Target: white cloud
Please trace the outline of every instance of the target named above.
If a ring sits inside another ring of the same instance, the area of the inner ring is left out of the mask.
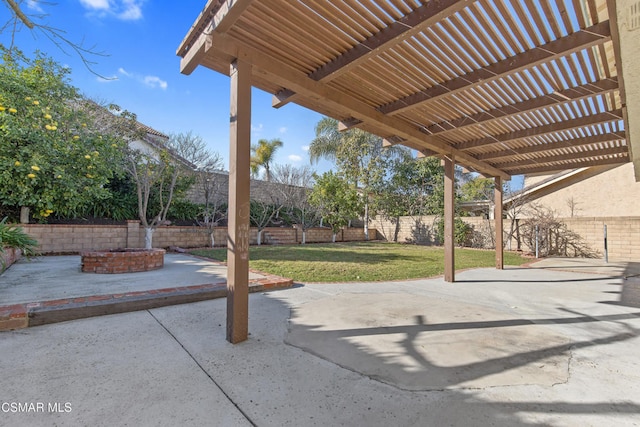
[[[80,0],[80,2],[85,8],[95,10],[102,10],[107,11],[110,9],[110,5],[109,0]]]
[[[168,85],[167,81],[163,80],[157,76],[149,75],[143,76],[134,72],[130,72],[121,67],[118,69],[118,73],[123,76],[128,78],[133,79],[149,87],[154,88],[158,88],[163,90],[167,89]]]
[[[142,13],[141,6],[142,2],[139,2],[135,0],[123,0],[122,5],[123,10],[119,13],[118,13],[117,17],[122,20],[138,20],[142,18]]]
[[[89,14],[101,18],[108,16],[112,16],[119,20],[132,21],[143,19],[142,6],[146,0],[79,0],[80,4],[89,11]]]
[[[152,76],[148,75],[150,76],[145,76],[143,79],[144,84],[150,87],[154,88],[158,87],[162,89],[162,90],[166,90],[167,86],[168,86],[167,82],[163,80],[156,76]]]
[[[260,124],[254,125],[252,123],[251,127],[251,131],[257,133],[261,132],[263,129],[263,125],[261,122]]]
[[[44,13],[44,11],[40,6],[38,0],[28,0],[27,3],[27,7],[31,10],[33,10],[40,13]]]
[[[280,126],[279,131],[281,134],[285,134],[287,132],[287,128],[285,127],[281,127]]]
[[[302,157],[298,155],[292,154],[288,156],[288,158],[289,160],[295,162],[300,162],[302,159]]]
[[[307,145],[303,146],[302,145],[302,150],[306,152],[308,152],[310,147]]]

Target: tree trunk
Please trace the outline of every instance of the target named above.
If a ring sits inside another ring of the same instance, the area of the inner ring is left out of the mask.
[[[364,208],[365,208],[364,215],[364,236],[366,241],[370,240],[369,239],[369,206],[368,202],[366,202]]]
[[[306,244],[306,230],[303,229],[302,232],[302,239],[301,244]]]
[[[211,230],[210,233],[210,237],[211,247],[214,248],[215,246],[215,238],[214,234],[215,234],[214,230]]]
[[[145,227],[145,249],[152,249],[152,241],[154,229],[150,227]]]
[[[332,236],[332,243],[335,243],[336,241],[336,239],[337,233],[333,233]]]
[[[399,232],[400,228],[400,218],[398,215],[396,218],[395,224],[395,228],[394,233],[393,242],[397,243],[398,239]]]
[[[29,222],[29,218],[30,208],[25,206],[22,206],[20,209],[20,223],[24,224],[28,224]]]
[[[258,230],[257,239],[257,245],[259,246],[261,245],[262,235],[262,230]]]

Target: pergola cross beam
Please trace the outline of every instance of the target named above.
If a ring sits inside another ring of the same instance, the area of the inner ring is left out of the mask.
[[[551,107],[590,98],[599,95],[605,95],[618,90],[618,82],[616,77],[598,81],[578,86],[558,92],[550,93],[544,96],[530,99],[517,103],[503,106],[489,110],[447,121],[440,122],[426,127],[425,132],[432,135],[445,133],[454,130],[460,130],[467,127],[498,119],[504,119],[522,114],[532,112],[547,107]]]
[[[506,76],[571,54],[588,48],[602,44],[610,39],[610,32],[609,21],[603,21],[588,28],[575,32],[546,44],[521,53],[453,79],[433,86],[424,90],[378,107],[379,111],[385,114],[398,114],[418,106],[426,102],[431,101],[466,90],[502,78]]]
[[[479,147],[484,147],[516,140],[566,131],[609,122],[618,121],[622,119],[622,110],[612,111],[590,115],[578,118],[545,125],[504,134],[486,137],[468,141],[464,141],[454,145],[458,150],[466,150]]]
[[[550,151],[559,149],[586,146],[594,144],[611,143],[615,141],[621,141],[626,139],[626,136],[615,133],[606,133],[602,134],[594,135],[588,137],[571,139],[548,143],[510,149],[504,149],[492,152],[480,154],[476,156],[479,160],[493,160],[506,157],[511,157],[517,154],[526,154]]]

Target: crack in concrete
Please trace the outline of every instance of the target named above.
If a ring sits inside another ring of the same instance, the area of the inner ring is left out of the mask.
[[[207,371],[202,365],[195,357],[178,339],[150,310],[145,310],[176,342],[196,365],[210,380],[222,393],[234,406],[242,415],[252,426],[257,427],[257,425],[245,411],[232,398],[212,376]]]

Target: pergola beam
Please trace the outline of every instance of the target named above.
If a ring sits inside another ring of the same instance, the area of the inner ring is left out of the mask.
[[[499,151],[480,154],[475,157],[481,160],[492,160],[519,155],[544,152],[560,149],[580,147],[595,144],[608,143],[625,140],[625,134],[620,135],[616,133],[605,133],[582,138],[569,139],[555,142],[518,148],[508,149],[503,148]]]
[[[341,133],[342,132],[355,128],[363,123],[362,120],[361,120],[354,118],[348,118],[350,119],[346,119],[339,121],[338,125],[338,129]]]
[[[378,55],[385,50],[433,25],[449,16],[454,14],[463,9],[473,2],[469,0],[441,0],[427,2],[413,11],[404,16],[398,21],[394,22],[355,46],[328,63],[320,67],[308,75],[312,80],[328,82],[349,71],[374,55]]]
[[[250,58],[253,65],[254,74],[283,87],[287,87],[303,96],[305,99],[321,101],[322,105],[343,112],[348,112],[350,116],[363,121],[368,126],[380,129],[383,133],[397,135],[407,140],[412,145],[404,144],[420,150],[425,148],[446,155],[455,155],[461,163],[490,176],[500,176],[506,180],[511,179],[509,175],[487,163],[478,161],[473,156],[453,148],[446,142],[434,137],[429,137],[414,126],[399,118],[384,115],[371,106],[340,91],[324,84],[310,79],[304,73],[226,35],[212,35],[211,48],[223,54],[232,56],[245,55]]]
[[[560,132],[614,121],[618,121],[622,119],[622,110],[616,110],[558,122],[523,130],[467,141],[456,143],[455,147],[460,150],[466,150],[480,147],[484,147],[516,140]]]
[[[603,43],[610,40],[610,29],[608,21],[603,21],[593,26],[576,32],[543,45],[453,79],[433,86],[424,90],[379,107],[379,111],[385,114],[398,114],[416,107],[425,102],[432,101],[442,97],[463,91],[502,78],[507,75],[533,67]]]
[[[193,44],[197,42],[198,37],[189,37],[189,35],[196,34],[201,36],[206,33],[210,34],[213,31],[220,33],[226,32],[237,20],[250,5],[253,0],[243,0],[223,1],[221,4],[219,0],[208,0],[207,4],[196,20],[178,48],[176,54],[180,56],[184,57],[191,48]],[[208,27],[207,31],[203,30]]]
[[[613,157],[604,159],[587,161],[576,161],[561,163],[555,165],[551,165],[529,168],[515,167],[511,169],[506,169],[513,175],[538,173],[545,172],[555,172],[565,170],[582,168],[596,166],[611,165],[628,163],[629,159],[628,156]]]
[[[437,1],[429,1],[390,25],[371,36],[309,74],[309,78],[317,81],[328,82],[351,70],[364,62],[372,56],[377,55],[433,25],[441,20],[458,12],[471,4],[474,0],[439,0]],[[290,102],[295,102],[299,95],[293,93],[287,97],[279,96],[280,100],[273,103],[274,108],[279,108]]]
[[[531,159],[515,160],[497,164],[501,168],[506,168],[518,166],[522,166],[552,163],[570,160],[585,161],[590,158],[604,156],[619,154],[628,154],[628,146],[618,146],[620,147],[615,147],[593,150],[584,151],[577,153],[568,153],[535,158]]]
[[[432,135],[445,133],[454,130],[461,130],[467,127],[472,126],[489,121],[499,119],[504,119],[526,113],[532,112],[541,108],[557,106],[563,104],[593,97],[599,95],[604,95],[614,91],[618,90],[618,82],[617,77],[613,77],[584,85],[578,86],[558,92],[554,92],[537,98],[533,98],[522,102],[504,106],[451,120],[437,123],[425,128],[426,132]]]

